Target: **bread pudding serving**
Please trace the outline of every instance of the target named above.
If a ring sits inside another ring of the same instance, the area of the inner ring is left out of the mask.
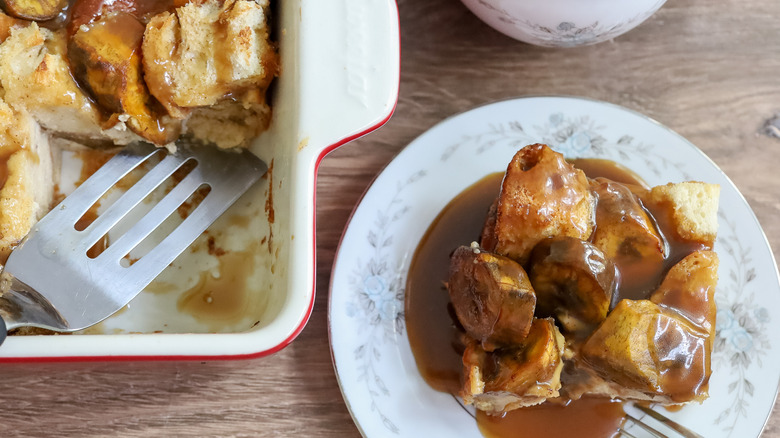
[[[447,289],[457,322],[462,327],[463,363],[461,394],[464,402],[493,415],[547,401],[565,403],[588,396],[650,401],[665,404],[682,404],[707,399],[715,330],[715,291],[719,258],[712,250],[716,236],[719,186],[700,182],[685,182],[648,188],[638,184],[614,181],[603,177],[591,178],[561,155],[543,144],[527,146],[515,154],[503,177],[499,195],[488,212],[479,242],[466,242],[452,252]]]
[[[6,254],[26,235],[32,225],[50,209],[57,180],[58,156],[60,149],[111,148],[139,141],[170,148],[181,135],[224,148],[245,146],[268,126],[272,113],[266,101],[266,91],[279,70],[277,53],[269,38],[269,0],[9,0],[2,3],[4,14],[0,14],[0,128],[4,184],[0,192],[0,252]]]

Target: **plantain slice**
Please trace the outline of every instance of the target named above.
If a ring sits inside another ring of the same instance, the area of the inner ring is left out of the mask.
[[[480,250],[476,247],[461,246],[452,254],[447,287],[454,310],[467,333],[481,342],[482,348],[489,352],[498,347],[517,345],[525,339],[531,327],[536,302],[536,298],[526,273],[520,265],[508,258]]]
[[[619,278],[614,264],[603,252],[590,243],[572,237],[560,236],[543,240],[533,248],[528,274],[537,297],[536,315],[542,317],[556,317],[565,332],[577,334],[589,333],[605,319],[616,295]]]
[[[2,0],[0,3],[6,13],[17,18],[38,21],[44,21],[53,19],[65,9],[68,4],[68,0]]]
[[[142,73],[141,46],[145,26],[131,15],[123,12],[107,13],[95,22],[81,26],[70,39],[68,49],[68,56],[74,76],[82,87],[106,113],[109,126],[123,120],[132,131],[154,144],[164,145],[173,141],[180,135],[181,123],[168,117],[161,106],[150,94],[143,80]]]

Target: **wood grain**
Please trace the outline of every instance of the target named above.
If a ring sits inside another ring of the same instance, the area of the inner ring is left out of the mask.
[[[672,0],[641,27],[608,43],[577,49],[545,49],[519,43],[496,32],[479,21],[456,0],[398,0],[402,32],[402,70],[401,93],[395,116],[381,130],[332,152],[320,166],[317,193],[317,299],[311,320],[299,338],[290,346],[272,357],[252,361],[209,363],[125,363],[14,365],[0,367],[0,434],[5,437],[196,436],[255,437],[360,437],[339,392],[328,348],[326,312],[330,271],[341,233],[355,204],[375,176],[407,143],[444,118],[481,104],[522,95],[579,95],[611,102],[642,112],[679,132],[706,152],[735,182],[756,212],[776,253],[780,245],[780,171],[780,139],[767,135],[766,122],[780,112],[780,3],[776,0]],[[773,413],[763,437],[780,437],[780,413]]]

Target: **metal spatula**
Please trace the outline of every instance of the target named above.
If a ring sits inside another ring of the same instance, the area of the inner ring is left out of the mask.
[[[160,151],[151,145],[138,144],[126,148],[104,165],[34,226],[22,244],[11,253],[3,271],[0,304],[0,344],[5,338],[7,330],[23,326],[31,326],[65,332],[77,331],[96,324],[121,309],[156,277],[250,187],[267,172],[266,164],[248,151],[224,151],[211,146],[177,144],[177,152],[166,156],[82,231],[76,229],[75,224],[98,200],[125,176]],[[183,166],[192,167],[194,161],[195,167],[139,220],[94,259],[86,253],[151,193]],[[129,266],[120,261],[204,185],[211,189],[199,205],[169,234],[152,249]]]

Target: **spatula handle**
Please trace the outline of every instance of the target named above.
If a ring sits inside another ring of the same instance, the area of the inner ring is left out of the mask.
[[[1,346],[7,336],[7,330],[5,322],[2,317],[1,315],[0,317],[0,344]]]

